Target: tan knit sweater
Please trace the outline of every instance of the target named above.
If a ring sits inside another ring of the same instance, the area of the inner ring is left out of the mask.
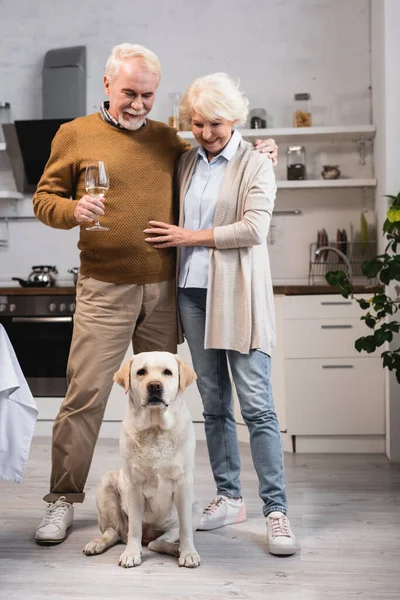
[[[33,199],[35,215],[44,223],[56,228],[69,229],[77,225],[74,215],[75,203],[86,193],[84,185],[86,163],[91,160],[105,160],[110,180],[110,188],[105,197],[105,216],[100,219],[101,223],[111,229],[102,232],[86,231],[87,224],[81,224],[79,244],[82,274],[103,281],[121,284],[135,284],[154,283],[171,279],[175,276],[175,250],[157,250],[147,243],[143,231],[151,220],[174,222],[172,187],[175,162],[190,146],[177,135],[176,130],[160,122],[147,120],[145,126],[136,131],[118,129],[104,121],[99,113],[76,119],[61,126],[53,141],[50,157]]]

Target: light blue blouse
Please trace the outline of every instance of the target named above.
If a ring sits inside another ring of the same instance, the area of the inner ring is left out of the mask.
[[[184,207],[184,228],[191,230],[207,230],[213,227],[215,210],[220,188],[228,162],[234,157],[243,136],[234,128],[232,137],[221,153],[208,162],[206,151],[201,145],[198,150],[197,160],[190,183],[185,196]],[[185,287],[208,288],[209,247],[182,247],[180,256],[179,287]]]

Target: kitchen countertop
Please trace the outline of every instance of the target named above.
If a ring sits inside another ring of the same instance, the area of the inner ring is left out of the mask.
[[[322,284],[320,285],[273,285],[274,294],[285,295],[306,295],[339,294],[335,289],[327,285]],[[0,287],[0,296],[3,295],[75,295],[75,287],[49,287],[43,288],[25,287]],[[354,293],[360,294],[367,293],[372,294],[377,291],[383,290],[383,287],[375,286],[354,285]]]
[[[274,285],[273,288],[274,294],[278,295],[312,295],[335,294],[339,294],[339,292],[334,288],[325,284],[316,284],[314,285]],[[383,286],[378,286],[354,285],[353,292],[356,294],[372,294],[378,291],[383,291]]]

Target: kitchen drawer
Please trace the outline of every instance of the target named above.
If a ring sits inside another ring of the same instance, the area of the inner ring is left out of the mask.
[[[312,359],[286,360],[286,392],[288,433],[292,435],[377,435],[384,434],[384,374],[380,358],[358,358],[354,359]]]
[[[330,319],[355,318],[359,318],[367,312],[360,309],[359,304],[354,300],[344,298],[338,294],[330,295],[290,296],[285,297],[285,319],[312,319],[325,318]],[[369,299],[373,294],[367,294],[363,295],[357,295],[357,298],[362,298]]]
[[[379,356],[384,348],[378,348],[377,352],[370,355],[358,353],[354,346],[355,340],[360,337],[371,333],[363,321],[356,319],[299,319],[285,320],[284,327],[284,338],[285,358],[311,358],[334,357],[360,357]]]

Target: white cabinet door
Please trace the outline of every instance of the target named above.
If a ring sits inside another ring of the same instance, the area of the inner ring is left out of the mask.
[[[378,435],[384,433],[384,375],[380,358],[328,358],[323,359],[296,359],[286,360],[286,392],[288,431],[291,435]]]
[[[351,318],[358,319],[366,312],[361,310],[358,303],[354,300],[344,298],[338,294],[329,294],[325,295],[299,296],[285,296],[285,319],[316,319],[320,318],[333,319]],[[363,298],[368,299],[372,294],[367,294],[363,295],[357,295],[357,298]]]
[[[330,357],[349,357],[368,358],[368,356],[380,356],[383,348],[379,348],[376,352],[370,355],[359,353],[355,348],[354,343],[357,338],[372,334],[364,322],[357,319],[298,319],[286,320],[284,327],[285,353],[286,358],[307,358]]]

